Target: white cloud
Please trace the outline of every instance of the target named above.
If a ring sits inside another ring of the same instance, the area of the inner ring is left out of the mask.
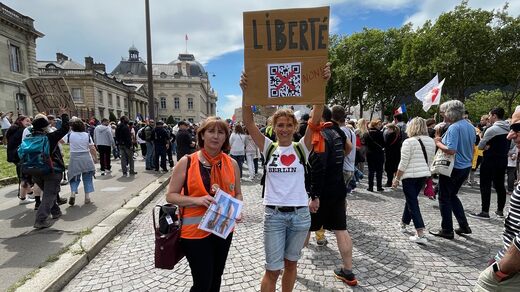
[[[417,12],[416,12],[405,20],[405,23],[412,22],[416,26],[420,26],[430,19],[433,21],[443,12],[451,10],[461,3],[460,1],[456,0],[445,1],[429,0],[424,0],[419,2],[420,4]],[[487,10],[498,9],[502,9],[506,1],[502,0],[469,0],[468,5],[473,8],[479,8]],[[520,14],[520,1],[509,1],[509,6],[508,10],[510,14],[516,16]]]
[[[230,94],[229,95],[225,95],[225,99],[224,104],[226,104],[226,106],[217,108],[217,115],[225,119],[226,118],[230,118],[233,116],[235,108],[238,108],[242,106],[242,95]]]

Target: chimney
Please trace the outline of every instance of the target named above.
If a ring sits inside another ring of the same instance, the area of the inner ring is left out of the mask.
[[[93,58],[89,56],[90,57],[85,57],[85,70],[92,70],[93,68]]]
[[[58,52],[57,54],[56,52],[56,59],[58,63],[60,63],[64,61],[67,61],[69,59],[68,56],[67,56],[62,53]]]
[[[106,67],[104,63],[94,63],[92,67],[93,71],[94,70],[106,72]]]

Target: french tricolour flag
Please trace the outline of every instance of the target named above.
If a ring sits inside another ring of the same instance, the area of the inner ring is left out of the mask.
[[[401,106],[394,111],[394,115],[396,115],[406,113],[406,108],[405,104],[402,104]]]

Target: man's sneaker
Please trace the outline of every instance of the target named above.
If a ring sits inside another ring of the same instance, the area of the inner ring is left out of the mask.
[[[471,228],[469,226],[462,228],[463,227],[457,228],[455,229],[455,233],[459,235],[467,234],[471,234],[472,232]]]
[[[412,243],[413,242],[420,244],[426,244],[428,241],[426,237],[424,236],[426,235],[421,236],[413,235],[415,236],[410,236],[409,239]]]
[[[444,230],[440,229],[439,230],[435,232],[433,231],[429,231],[429,233],[435,236],[440,237],[447,239],[454,239],[454,234],[452,230],[452,232],[448,232]]]
[[[488,220],[490,219],[489,213],[482,212],[478,213],[474,212],[476,213],[469,213],[469,216],[474,218]]]
[[[68,181],[64,179],[64,181],[63,179],[60,183],[60,185],[67,185],[68,183]]]
[[[33,227],[37,229],[41,229],[50,227],[51,225],[52,227],[52,222],[48,220],[46,220],[42,222],[35,222],[34,226]]]
[[[128,177],[130,176],[126,173],[123,173],[123,177]]]
[[[31,198],[27,196],[27,197],[22,199],[22,198],[19,197],[19,205],[23,205],[28,204],[35,202],[35,199],[33,198]]]
[[[502,219],[503,217],[504,219],[504,215],[503,211],[497,211],[499,210],[495,211],[495,213],[497,217]]]
[[[106,175],[105,171],[101,171],[101,176],[105,176]]]
[[[351,272],[348,274],[345,273],[342,268],[340,268],[334,270],[335,277],[341,280],[350,286],[356,286],[357,284],[357,279],[356,279],[354,274]]]
[[[137,175],[137,172],[133,171],[132,171],[128,174],[133,175]]]
[[[70,206],[73,206],[75,203],[75,197],[70,197],[68,202]]]
[[[318,240],[317,239],[316,244],[319,246],[325,246],[329,243],[328,242],[326,238]]]

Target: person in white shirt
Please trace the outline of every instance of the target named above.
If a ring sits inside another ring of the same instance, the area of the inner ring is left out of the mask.
[[[417,116],[408,123],[406,131],[408,138],[403,142],[401,150],[401,157],[396,175],[393,181],[392,187],[396,188],[401,180],[406,202],[401,222],[401,230],[404,234],[408,225],[413,221],[416,231],[416,235],[409,237],[410,241],[423,244],[428,243],[424,233],[425,227],[419,207],[418,196],[425,184],[426,178],[431,176],[430,168],[435,152],[435,144],[433,139],[429,137],[425,119]]]
[[[243,173],[243,165],[245,158],[245,144],[246,136],[242,126],[239,124],[234,125],[234,130],[230,137],[230,156],[237,161],[240,171],[240,176],[242,179]]]
[[[293,136],[298,129],[298,123],[291,109],[278,109],[273,116],[273,127],[278,143],[266,164],[265,190],[263,203],[265,207],[264,224],[264,243],[266,264],[265,265],[266,270],[261,283],[261,292],[274,292],[276,288],[276,283],[282,269],[284,270],[282,281],[282,291],[292,291],[297,276],[297,262],[301,256],[301,251],[304,245],[311,222],[308,195],[305,188],[305,174],[304,167],[295,148],[298,147],[303,150],[303,155],[307,160],[312,144],[312,136],[315,130],[319,132],[319,125],[324,105],[313,105],[312,116],[305,134],[297,143],[299,145],[293,145]],[[243,121],[253,140],[267,159],[267,153],[273,141],[262,134],[254,123],[252,110],[250,106],[246,106],[243,97],[242,106]],[[247,87],[248,82],[247,77],[243,72],[240,83],[243,93]],[[323,69],[323,79],[330,79],[330,62]],[[257,79],[250,82],[258,82]]]
[[[0,112],[1,121],[1,126],[2,139],[2,143],[4,146],[4,148],[7,144],[6,134],[7,130],[11,127],[11,121],[13,114],[13,112],[10,112],[5,114],[2,112]]]

